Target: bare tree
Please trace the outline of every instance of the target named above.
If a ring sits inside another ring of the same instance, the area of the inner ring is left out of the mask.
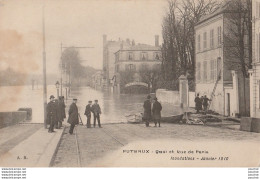
[[[162,65],[162,70],[164,74],[164,80],[176,80],[182,74],[186,74],[187,70],[194,79],[195,58],[195,32],[194,28],[196,24],[201,18],[203,16],[212,12],[218,5],[217,1],[213,0],[183,0],[180,2],[176,0],[168,0],[168,10],[163,20],[162,29],[163,38],[162,53],[163,60]]]

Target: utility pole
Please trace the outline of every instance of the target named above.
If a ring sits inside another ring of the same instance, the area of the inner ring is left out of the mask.
[[[42,28],[43,34],[43,99],[44,115],[44,126],[46,130],[47,127],[47,116],[46,112],[47,102],[47,92],[46,75],[46,59],[45,42],[45,20],[44,7],[43,5],[42,12],[42,21],[43,25],[42,23],[43,30]]]
[[[62,78],[62,72],[63,68],[62,64],[63,66],[62,61],[62,42],[61,45],[61,78],[60,76],[61,80],[61,92],[60,93],[62,97],[62,85],[63,87]]]

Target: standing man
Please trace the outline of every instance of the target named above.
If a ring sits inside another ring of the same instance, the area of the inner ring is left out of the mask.
[[[54,130],[54,126],[58,119],[58,114],[57,103],[55,102],[55,98],[52,94],[50,97],[50,101],[47,105],[47,124],[50,124],[48,131],[50,133],[55,132]]]
[[[156,97],[154,98],[155,102],[153,104],[152,110],[154,122],[155,123],[155,127],[157,127],[157,121],[160,128],[161,114],[162,107],[161,105],[158,101],[158,99]]]
[[[90,128],[91,126],[91,121],[90,123],[91,119],[92,105],[92,101],[89,101],[87,106],[86,106],[84,115],[86,115],[87,119],[87,125],[86,123],[87,128]]]
[[[94,115],[94,128],[96,125],[96,119],[98,122],[99,128],[103,128],[101,126],[100,119],[101,109],[98,103],[98,100],[95,100],[95,102],[92,107],[92,111]]]
[[[58,107],[58,119],[56,128],[59,129],[62,127],[62,123],[64,120],[65,117],[66,119],[65,108],[64,98],[63,96],[59,96],[59,99],[57,103]]]
[[[203,99],[203,108],[206,113],[208,106],[208,102],[209,100],[206,95],[205,95]]]
[[[202,102],[199,96],[199,94],[197,94],[197,96],[194,101],[195,103],[196,113],[200,113],[199,112],[201,109],[201,104]]]
[[[147,99],[144,103],[143,108],[144,108],[144,112],[143,119],[144,119],[146,123],[146,127],[149,127],[149,122],[151,118],[151,100],[150,102],[151,96],[149,95],[148,94]]]
[[[79,124],[78,112],[78,108],[76,104],[77,103],[77,99],[75,98],[74,97],[73,102],[70,106],[69,110],[68,114],[69,113],[68,123],[71,124],[69,132],[71,134],[73,134],[73,132],[75,125]]]

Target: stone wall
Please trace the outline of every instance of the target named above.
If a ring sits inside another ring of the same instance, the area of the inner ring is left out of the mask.
[[[0,112],[0,128],[6,127],[8,126],[13,125],[26,120],[27,118],[27,112],[25,111],[17,111],[13,112]]]
[[[180,95],[178,91],[172,91],[164,89],[160,89],[156,90],[156,96],[160,102],[165,103],[169,103],[174,105],[179,106],[181,105],[180,100]],[[195,100],[195,92],[189,92],[189,97],[188,95],[189,103],[189,107],[195,107],[194,98]]]

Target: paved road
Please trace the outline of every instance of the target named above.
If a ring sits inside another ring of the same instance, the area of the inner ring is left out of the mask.
[[[62,137],[60,146],[56,155],[53,167],[75,167],[102,166],[99,159],[106,157],[114,151],[119,150],[119,149],[137,141],[143,141],[162,140],[166,139],[173,143],[178,140],[190,142],[211,141],[223,141],[229,143],[240,141],[253,142],[251,143],[259,142],[260,138],[260,134],[256,133],[250,133],[222,128],[202,126],[171,124],[162,124],[161,128],[150,127],[148,128],[144,127],[144,124],[108,124],[103,126],[103,128],[93,128],[89,129],[84,126],[78,126],[76,129],[76,135],[68,135],[68,128],[65,129],[65,133]],[[77,152],[76,140],[75,136],[77,137],[79,149],[79,155]]]

